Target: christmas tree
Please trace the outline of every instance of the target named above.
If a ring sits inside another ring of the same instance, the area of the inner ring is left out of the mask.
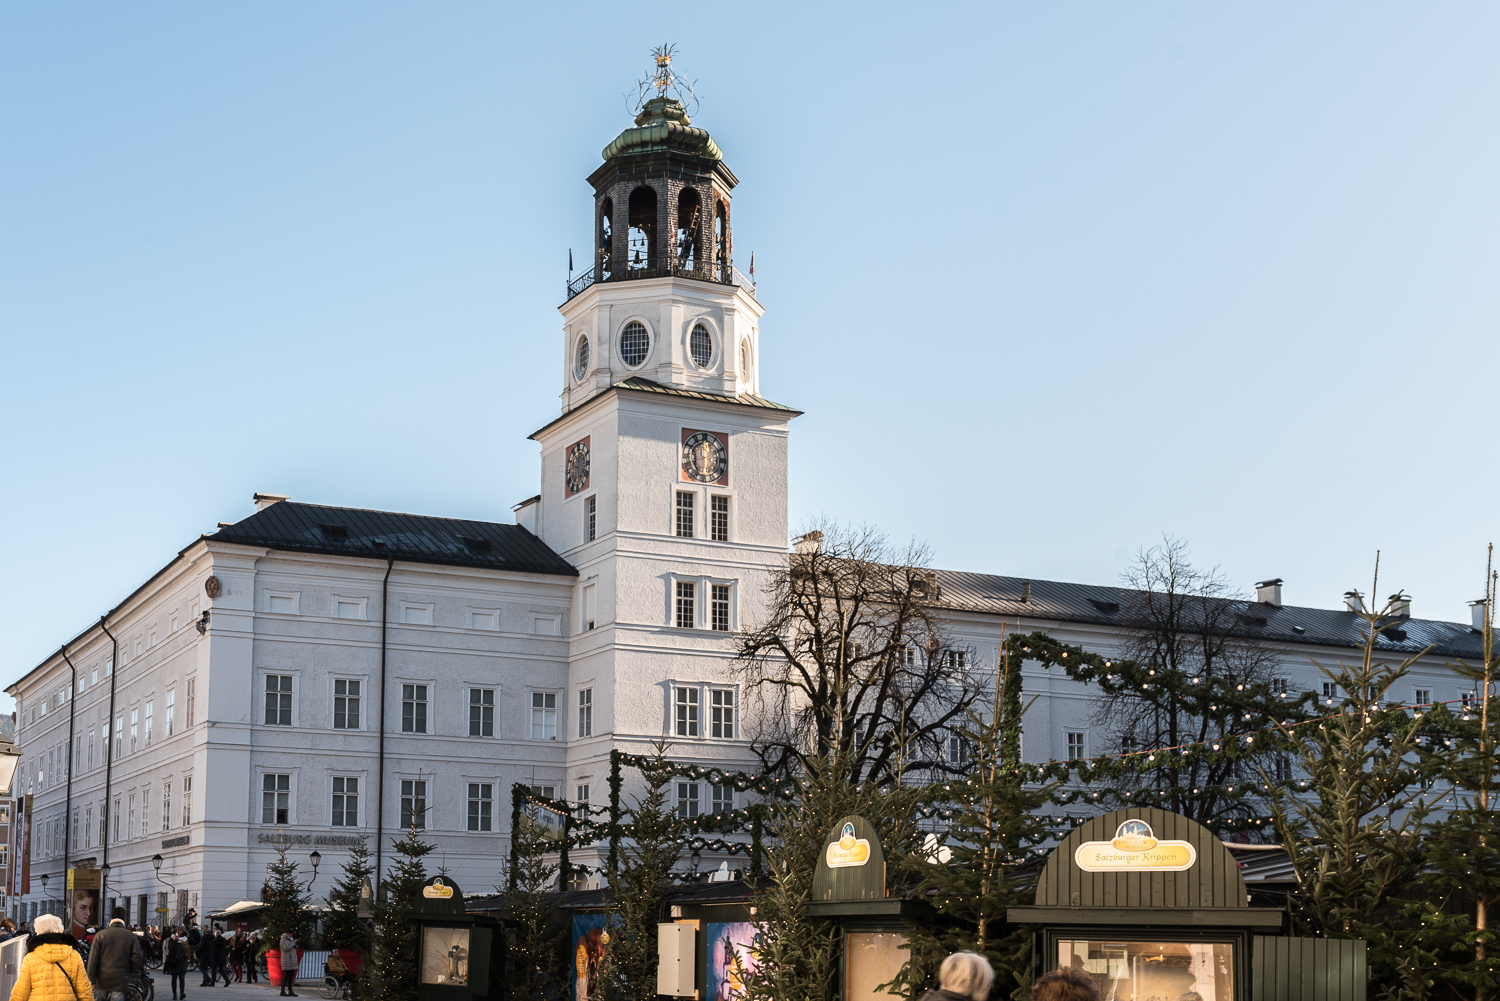
[[[358,912],[362,897],[369,887],[369,880],[374,871],[372,853],[366,838],[362,835],[350,848],[350,853],[341,870],[341,875],[329,894],[330,909],[323,922],[324,939],[330,948],[356,950],[365,956],[369,955],[371,930],[367,919],[359,917]]]
[[[630,812],[630,838],[610,853],[611,916],[607,994],[613,1001],[655,1001],[657,994],[658,926],[665,896],[677,879],[673,871],[681,857],[685,824],[671,811],[668,801],[670,763],[665,758],[665,746],[658,744],[654,761],[639,768],[648,786]]]
[[[290,932],[301,942],[307,924],[304,909],[308,899],[305,885],[297,879],[298,864],[289,859],[287,844],[284,837],[275,845],[276,859],[268,865],[266,925],[274,937]]]
[[[507,996],[515,1001],[546,1001],[560,996],[567,981],[557,974],[562,968],[563,931],[548,924],[554,909],[547,897],[559,872],[559,865],[545,858],[553,845],[539,835],[534,819],[535,806],[524,811],[512,834],[509,871],[514,874],[514,881],[505,894],[505,921],[511,933],[510,964],[513,974],[506,984]]]
[[[373,995],[385,1001],[414,1001],[418,977],[420,938],[417,924],[409,916],[428,877],[423,858],[434,850],[435,846],[420,840],[415,822],[405,836],[393,844],[396,860],[381,883],[378,901],[375,906],[376,921],[374,974],[368,978]]]

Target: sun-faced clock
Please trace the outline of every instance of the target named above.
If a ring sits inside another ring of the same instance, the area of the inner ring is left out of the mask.
[[[720,437],[708,432],[697,431],[687,437],[682,444],[682,471],[689,479],[703,483],[714,483],[723,479],[727,470],[727,451]]]
[[[589,484],[590,466],[590,440],[586,438],[568,448],[565,460],[565,483],[567,492],[570,496],[586,490]]]

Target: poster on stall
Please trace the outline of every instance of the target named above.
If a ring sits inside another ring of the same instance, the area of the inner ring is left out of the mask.
[[[70,935],[82,941],[90,927],[97,927],[99,922],[101,882],[101,870],[90,868],[70,868],[67,872],[65,903],[71,919]]]
[[[571,1001],[603,1001],[610,935],[607,929],[610,917],[603,913],[574,914],[572,925]]]
[[[754,949],[755,925],[748,922],[707,922],[706,927],[706,974],[704,980],[707,988],[706,1001],[741,1001],[745,996],[745,979],[758,963],[758,956]]]

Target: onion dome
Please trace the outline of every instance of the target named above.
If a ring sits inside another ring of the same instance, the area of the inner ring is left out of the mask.
[[[707,131],[692,127],[682,104],[674,98],[657,97],[647,101],[635,120],[635,127],[627,129],[603,149],[602,156],[607,161],[623,156],[674,152],[693,155],[716,161],[722,161],[722,154]]]

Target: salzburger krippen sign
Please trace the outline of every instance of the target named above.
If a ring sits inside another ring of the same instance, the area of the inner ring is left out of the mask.
[[[1190,842],[1178,840],[1157,840],[1149,824],[1143,820],[1132,819],[1119,824],[1113,839],[1109,841],[1085,841],[1075,849],[1074,860],[1078,867],[1087,872],[1158,872],[1185,871],[1197,863],[1197,851]]]

